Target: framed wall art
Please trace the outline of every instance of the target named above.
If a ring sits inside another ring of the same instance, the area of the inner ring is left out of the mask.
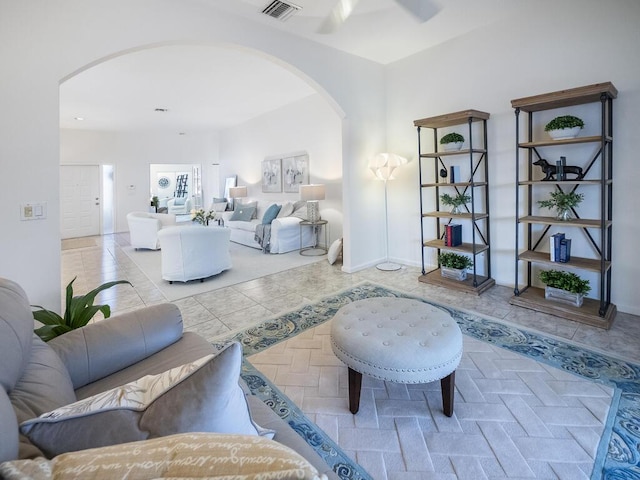
[[[308,155],[301,155],[282,159],[282,168],[284,192],[289,193],[299,193],[299,185],[308,184],[309,182],[309,159]]]
[[[281,159],[262,160],[262,192],[269,193],[282,192]]]

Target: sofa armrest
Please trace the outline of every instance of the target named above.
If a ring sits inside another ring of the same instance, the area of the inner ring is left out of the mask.
[[[272,226],[272,236],[274,231],[282,228],[291,228],[295,227],[298,228],[299,223],[303,220],[298,217],[287,216],[289,217],[275,218],[271,224]]]
[[[143,308],[135,311],[108,318],[72,331],[52,339],[48,343],[60,357],[68,370],[75,390],[76,389],[107,376],[146,358],[179,340],[183,332],[182,318],[179,310],[174,304],[161,304]]]

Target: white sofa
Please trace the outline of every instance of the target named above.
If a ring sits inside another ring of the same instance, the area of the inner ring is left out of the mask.
[[[186,197],[184,204],[180,205],[176,205],[177,198],[172,198],[167,201],[167,207],[168,213],[177,215],[182,214],[190,214],[192,207],[191,199]]]
[[[231,257],[229,251],[230,229],[214,226],[186,225],[166,228],[161,230],[158,234],[162,247],[161,251],[162,273],[162,278],[170,282],[177,281],[186,282],[190,280],[200,279],[202,281],[206,278],[220,273],[232,267]]]
[[[271,224],[270,253],[277,254],[281,254],[301,249],[301,243],[300,239],[301,231],[299,224],[303,219],[293,216],[287,216],[274,219]],[[274,203],[265,203],[265,207],[261,208],[260,203],[258,203],[257,214],[258,218],[250,221],[231,221],[234,212],[231,211],[222,213],[224,224],[230,230],[231,236],[231,241],[250,247],[258,249],[263,248],[255,238],[256,226],[262,223],[262,217],[267,208]],[[312,228],[302,228],[302,247],[309,247],[314,245],[315,241]]]
[[[144,212],[131,212],[127,214],[127,221],[129,229],[131,246],[136,249],[140,248],[156,250],[160,248],[158,237],[158,232],[164,228],[176,225],[176,217],[172,214],[164,214]]]

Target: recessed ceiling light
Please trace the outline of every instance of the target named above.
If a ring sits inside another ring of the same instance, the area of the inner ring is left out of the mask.
[[[187,134],[185,132],[179,132],[179,134],[177,135],[184,136]]]
[[[169,109],[163,108],[155,108],[154,112],[167,112],[168,110]]]
[[[82,117],[74,117],[74,120],[78,121],[82,121],[85,119]]]

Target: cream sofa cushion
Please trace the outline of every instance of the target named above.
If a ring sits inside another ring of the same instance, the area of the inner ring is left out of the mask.
[[[11,461],[0,464],[0,475],[7,480],[86,480],[112,478],[134,478],[138,480],[165,478],[185,479],[291,480],[327,480],[308,461],[291,449],[272,440],[261,437],[223,434],[191,433],[174,435],[156,439],[64,454],[50,461],[44,459]]]

